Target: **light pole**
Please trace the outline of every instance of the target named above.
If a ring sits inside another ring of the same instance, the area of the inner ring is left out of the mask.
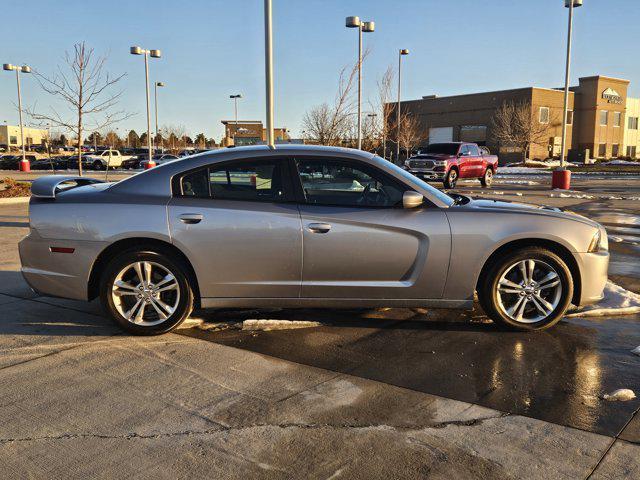
[[[155,115],[155,138],[157,138],[158,134],[158,103],[157,88],[159,87],[163,87],[166,85],[162,82],[155,82],[154,85],[154,93]],[[157,149],[157,144],[156,147]]]
[[[371,21],[362,22],[358,16],[351,16],[346,18],[345,24],[347,28],[358,28],[358,58],[357,62],[358,72],[358,82],[357,105],[357,148],[361,149],[362,142],[361,127],[361,121],[362,77],[361,73],[362,69],[362,32],[373,32],[375,29],[375,23]]]
[[[273,59],[272,24],[272,0],[264,0],[265,39],[265,76],[266,98],[266,117],[267,145],[271,148],[275,148],[274,131],[273,122],[274,124],[274,100],[273,77]]]
[[[15,71],[16,75],[18,99],[19,118],[20,126],[21,145],[22,153],[22,160],[20,164],[20,171],[30,171],[30,167],[29,163],[26,159],[24,136],[24,131],[22,113],[21,92],[20,73],[31,73],[31,68],[26,65],[19,66],[10,64],[3,64],[3,69],[6,71]]]
[[[397,110],[397,122],[396,155],[396,162],[399,162],[400,154],[400,146],[401,116],[400,112],[401,92],[401,73],[402,57],[409,54],[409,49],[400,49],[399,52],[398,75],[398,87]]]
[[[574,7],[578,7],[582,6],[582,0],[564,0],[565,7],[569,9],[568,20],[567,45],[565,73],[564,100],[563,112],[562,133],[560,160],[560,167],[552,173],[552,188],[570,189],[570,179],[571,171],[565,169],[565,156],[567,145],[567,124],[569,93],[570,68],[573,18],[573,13]]]
[[[161,57],[161,50],[153,49],[151,50],[143,49],[137,46],[130,47],[130,53],[134,55],[144,55],[145,71],[146,100],[147,114],[147,135],[148,157],[148,162],[145,168],[151,168],[155,166],[155,163],[152,158],[151,133],[150,103],[149,80],[148,57],[159,58]]]
[[[229,95],[229,98],[234,100],[235,123],[234,135],[233,136],[234,148],[236,145],[236,136],[238,128],[238,105],[237,103],[238,99],[242,98],[242,94],[231,94],[233,95]]]

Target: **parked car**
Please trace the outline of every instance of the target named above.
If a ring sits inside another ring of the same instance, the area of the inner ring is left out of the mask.
[[[98,297],[112,319],[130,333],[148,335],[169,332],[186,319],[194,308],[327,307],[353,308],[382,306],[472,308],[475,291],[485,312],[496,322],[521,330],[542,330],[559,321],[571,303],[579,305],[600,301],[606,281],[609,255],[606,231],[601,225],[585,217],[551,208],[447,195],[384,159],[361,150],[294,145],[271,148],[260,146],[225,149],[168,163],[115,183],[70,176],[44,176],[32,182],[29,235],[19,243],[22,273],[31,287],[42,294],[84,300]]]
[[[22,153],[17,155],[11,155],[3,156],[0,160],[0,169],[5,170],[18,170],[22,159]],[[26,154],[25,157],[31,164],[37,161],[39,157],[33,154]]]
[[[94,170],[103,170],[107,168],[121,168],[123,161],[130,159],[132,157],[123,155],[117,150],[105,150],[101,152],[89,155],[86,155],[87,162],[90,163]]]
[[[3,155],[0,159],[0,170],[17,170],[19,167],[19,163],[21,160],[21,155]]]
[[[486,149],[482,150],[477,144],[462,142],[450,142],[446,143],[434,143],[419,152],[419,154],[405,161],[405,169],[422,179],[429,180],[441,180],[446,188],[455,188],[458,179],[480,179],[482,186],[487,187],[491,185],[498,166],[498,158],[494,155],[490,155]]]
[[[175,155],[167,154],[163,154],[161,155],[156,155],[152,158],[156,164],[156,165],[160,165],[169,161],[172,161],[181,158]],[[148,160],[145,158],[140,162],[139,167],[140,168],[146,168],[147,164],[148,164]]]

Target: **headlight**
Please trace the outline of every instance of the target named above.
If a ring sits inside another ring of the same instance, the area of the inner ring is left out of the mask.
[[[591,241],[587,252],[591,253],[601,251],[606,251],[608,248],[608,240],[606,235],[606,231],[603,229],[598,229],[594,235]]]

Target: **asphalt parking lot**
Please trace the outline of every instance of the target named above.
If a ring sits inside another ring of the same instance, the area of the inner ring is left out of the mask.
[[[454,478],[640,478],[640,399],[613,403],[602,396],[618,388],[630,388],[640,395],[640,358],[630,351],[640,345],[640,315],[567,318],[549,332],[526,334],[502,331],[487,321],[482,312],[394,309],[341,311],[329,310],[230,310],[195,313],[194,320],[174,334],[152,338],[127,338],[102,317],[98,305],[35,296],[20,278],[16,243],[28,230],[27,204],[0,204],[0,411],[0,469],[10,477],[132,477],[191,478]],[[482,190],[477,183],[460,183],[458,190],[492,198],[561,206],[603,222],[612,237],[610,279],[624,288],[640,294],[640,179],[633,177],[575,176],[572,193],[549,192],[543,175],[500,177],[492,190]],[[317,327],[265,331],[241,328],[245,320],[304,320],[317,323]]]

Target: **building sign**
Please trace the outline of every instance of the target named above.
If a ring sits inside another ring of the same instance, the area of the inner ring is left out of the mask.
[[[613,89],[609,87],[603,91],[602,96],[603,99],[607,100],[608,103],[615,104],[622,104],[623,100],[619,93]]]

